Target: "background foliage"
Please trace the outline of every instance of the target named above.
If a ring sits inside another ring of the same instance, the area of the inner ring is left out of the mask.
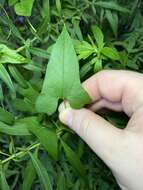
[[[143,72],[143,4],[141,0],[113,0],[109,1],[97,0],[15,0],[1,0],[0,3],[0,102],[0,189],[4,190],[15,189],[27,190],[32,189],[36,190],[41,189],[52,190],[50,189],[63,190],[80,190],[78,189],[112,190],[119,189],[110,171],[94,153],[84,144],[82,140],[71,131],[60,123],[58,119],[58,112],[50,116],[36,111],[35,102],[41,90],[44,77],[52,46],[61,32],[64,23],[72,39],[79,59],[80,71],[80,76],[82,81],[102,69],[128,69]],[[108,120],[118,127],[124,127],[128,119],[124,114],[120,113],[107,112],[102,114]]]

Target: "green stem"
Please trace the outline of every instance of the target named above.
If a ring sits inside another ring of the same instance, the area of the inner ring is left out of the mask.
[[[25,150],[18,152],[10,156],[7,158],[5,160],[1,161],[2,164],[5,164],[7,162],[13,159],[23,155],[23,156],[28,153],[28,151],[29,151],[37,147],[39,147],[40,146],[40,143],[37,143],[31,146],[31,145],[25,149]],[[23,154],[24,154],[24,155]]]
[[[0,150],[0,154],[1,154],[5,156],[11,156],[9,154],[5,153]]]

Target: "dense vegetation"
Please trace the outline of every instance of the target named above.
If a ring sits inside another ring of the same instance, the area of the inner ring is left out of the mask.
[[[59,122],[57,109],[58,105],[62,100],[66,99],[70,100],[73,107],[80,107],[89,102],[89,97],[81,87],[79,78],[83,81],[100,70],[105,69],[124,69],[133,70],[143,73],[143,4],[141,0],[37,0],[1,0],[0,3],[0,190],[27,190],[31,189],[60,190],[112,190],[119,189],[110,171],[104,164],[88,147],[81,139],[65,126]],[[129,119],[122,113],[114,113],[109,111],[101,114],[108,120],[118,127],[124,128]],[[64,74],[64,83],[66,86],[59,84],[61,79],[60,74],[57,77],[52,71],[63,69],[58,64],[61,52],[66,60],[70,60],[66,66],[69,73]],[[67,88],[70,88],[71,78],[74,74],[77,82],[72,93],[69,96]],[[59,96],[55,98],[51,86]],[[76,88],[80,91],[81,95],[79,100]],[[71,70],[74,63],[77,70]],[[62,52],[64,47],[67,50]],[[49,69],[46,72],[47,64]],[[62,40],[67,41],[64,44]]]

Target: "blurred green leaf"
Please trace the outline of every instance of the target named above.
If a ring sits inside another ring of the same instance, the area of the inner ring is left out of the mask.
[[[106,10],[106,17],[108,21],[115,36],[116,37],[117,37],[118,29],[118,17],[116,13],[115,12],[111,12],[111,10]]]
[[[104,38],[103,34],[101,30],[98,26],[92,26],[92,31],[94,35],[94,37],[100,50],[101,50],[104,45]]]
[[[10,190],[10,188],[6,180],[5,174],[1,165],[0,166],[0,186],[1,188],[0,189],[3,190]]]
[[[35,121],[34,120],[35,124],[34,123],[28,127],[29,131],[31,131],[39,140],[44,147],[44,149],[48,152],[50,156],[52,156],[53,159],[57,160],[58,158],[58,139],[56,135],[56,131],[53,129],[47,127],[49,126],[45,127],[44,127],[37,122]]]
[[[25,112],[34,113],[36,112],[35,106],[36,105],[32,102],[28,100],[30,99],[24,98],[25,99],[17,98],[13,100],[12,104],[15,108],[17,111]]]
[[[91,44],[85,41],[81,41],[83,42],[80,42],[76,44],[75,43],[75,47],[77,54],[79,54],[78,58],[81,59],[85,59],[97,51]]]
[[[34,1],[35,0],[20,0],[20,2],[16,3],[15,8],[14,6],[15,10],[15,11],[17,15],[26,16],[31,16],[32,9]]]
[[[23,76],[22,75],[15,66],[11,65],[8,65],[8,66],[10,73],[15,80],[21,87],[26,88],[28,87],[27,83]]]
[[[51,184],[49,176],[46,169],[41,162],[37,157],[35,154],[33,154],[29,153],[33,164],[37,173],[38,176],[41,183],[41,184],[45,190],[51,190],[53,189]]]
[[[28,130],[27,127],[27,126],[29,123],[28,119],[18,119],[20,120],[16,120],[14,124],[14,125],[11,126],[4,123],[0,121],[0,132],[5,134],[12,135],[20,136],[31,135]]]
[[[4,122],[8,124],[13,124],[14,120],[14,115],[13,117],[12,113],[9,112],[1,107],[0,108],[0,121]]]
[[[102,52],[102,54],[109,58],[113,60],[119,60],[120,58],[119,54],[118,54],[117,50],[109,47],[104,47],[101,52]]]
[[[41,48],[30,47],[27,49],[31,52],[30,53],[36,56],[41,57],[47,59],[49,59],[50,55],[49,54],[46,50],[41,49]]]
[[[80,175],[82,177],[86,179],[85,174],[86,176],[86,172],[85,169],[80,160],[78,156],[63,140],[61,140],[61,143],[62,145],[67,158],[68,158],[68,160],[70,163]]]
[[[12,6],[19,0],[8,0],[9,5]]]
[[[21,190],[31,190],[33,182],[36,177],[36,173],[35,169],[31,160],[30,159],[27,163],[27,165],[25,169],[24,168],[23,179],[24,177],[23,182],[21,188]]]
[[[4,44],[0,44],[0,63],[7,63],[16,64],[20,64],[27,63],[27,59],[23,57],[23,56],[16,52],[16,50],[13,50],[9,48],[5,45]]]
[[[99,2],[95,2],[95,5],[100,7],[114,10],[125,13],[129,13],[129,10],[126,8],[121,6],[115,2],[113,1],[107,1],[109,2],[105,1],[97,1]]]
[[[7,85],[12,92],[15,92],[15,88],[14,87],[11,79],[9,74],[5,68],[1,63],[0,66],[0,77]]]
[[[94,65],[94,72],[98,72],[98,71],[102,70],[103,66],[102,68],[102,60],[97,58],[96,59]]]
[[[57,190],[67,190],[66,183],[66,181],[63,171],[60,170],[58,174],[57,185]]]

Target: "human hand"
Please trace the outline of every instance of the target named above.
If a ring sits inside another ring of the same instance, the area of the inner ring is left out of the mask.
[[[77,110],[70,108],[64,108],[62,105],[59,109],[60,114],[59,115],[60,120],[74,130],[111,169],[120,187],[124,190],[143,190],[143,75],[138,73],[127,71],[101,71],[84,82],[83,85],[85,89],[92,98],[92,104],[89,109],[85,109],[85,108]],[[100,109],[101,108],[108,108],[117,111],[122,111],[126,113],[130,118],[130,119],[125,129],[119,129],[115,127],[100,116],[92,112]]]

